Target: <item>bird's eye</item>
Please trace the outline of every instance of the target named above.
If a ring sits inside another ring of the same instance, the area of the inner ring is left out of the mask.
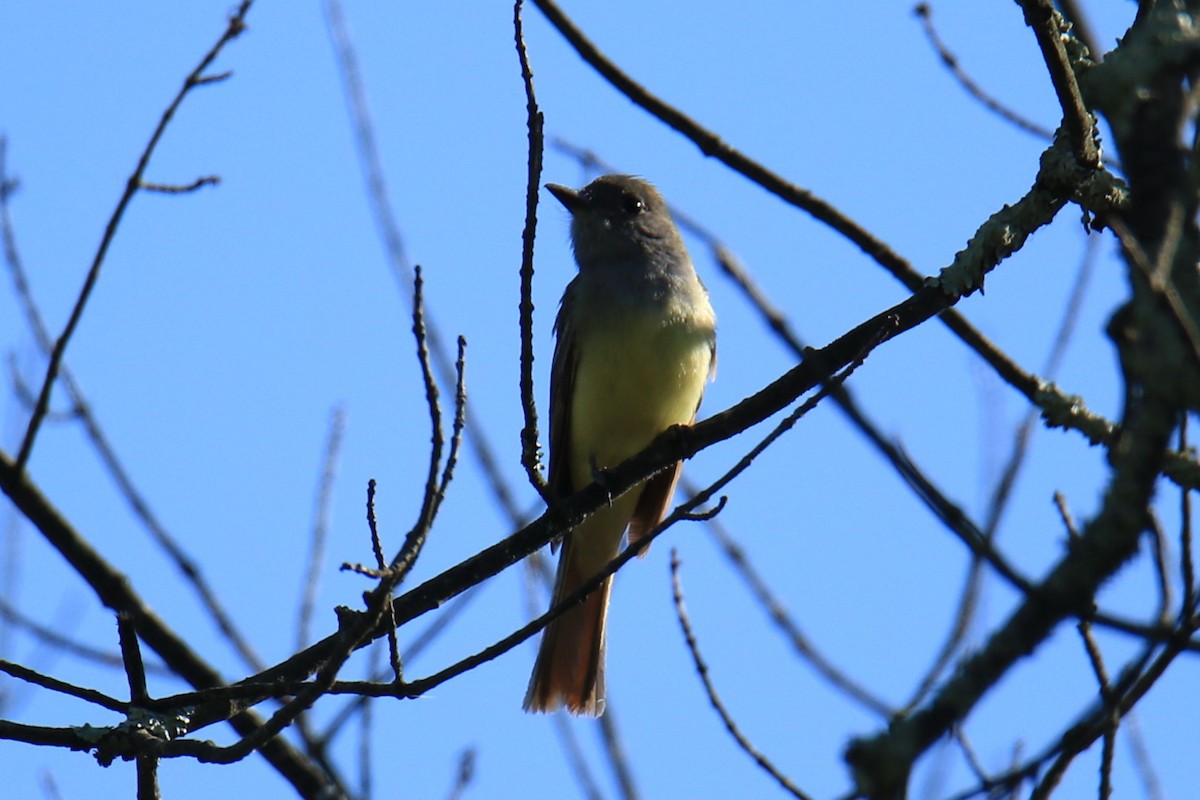
[[[622,201],[623,209],[627,215],[634,216],[641,213],[644,209],[645,205],[641,199],[627,194]]]

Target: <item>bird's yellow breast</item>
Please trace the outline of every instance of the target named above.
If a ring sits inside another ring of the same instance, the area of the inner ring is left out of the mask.
[[[710,321],[670,319],[655,314],[622,316],[579,332],[578,355],[570,413],[571,475],[576,489],[591,481],[593,467],[611,468],[646,447],[658,435],[672,425],[692,422],[711,368],[713,335]]]

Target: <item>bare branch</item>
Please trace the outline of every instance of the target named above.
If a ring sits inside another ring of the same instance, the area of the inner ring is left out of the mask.
[[[790,641],[794,650],[827,681],[866,709],[886,720],[896,712],[890,706],[856,681],[849,677],[813,645],[750,561],[744,549],[730,534],[719,520],[712,520],[705,528],[724,553],[731,566],[747,585],[771,620]],[[684,476],[685,490],[690,494],[696,494],[697,488]]]
[[[205,186],[215,186],[221,183],[219,176],[203,176],[187,184],[180,185],[152,183],[143,181],[139,184],[140,189],[151,192],[169,194],[184,194],[193,192]]]
[[[144,525],[154,541],[162,548],[188,585],[192,586],[219,630],[248,667],[260,671],[265,665],[248,640],[236,626],[198,564],[175,539],[153,511],[147,498],[139,491],[93,412],[90,403],[65,362],[60,365],[58,377],[70,397],[74,418],[79,420],[104,466],[135,515]],[[3,238],[6,264],[13,280],[15,291],[24,311],[27,322],[41,350],[49,356],[54,346],[47,327],[35,301],[18,250],[9,207],[10,191],[0,191],[0,234]],[[0,188],[13,182],[7,177],[5,138],[0,136]]]
[[[236,10],[230,17],[225,31],[186,78],[172,102],[168,105],[141,156],[107,225],[99,246],[65,327],[54,344],[36,405],[15,461],[18,469],[23,470],[30,456],[39,429],[49,407],[50,394],[59,372],[66,348],[81,318],[85,307],[99,277],[101,267],[128,205],[142,184],[143,176],[151,158],[162,136],[184,98],[196,87],[211,82],[214,78],[205,78],[203,74],[222,51],[225,45],[245,30],[245,18],[254,0],[243,0]]]
[[[116,699],[92,689],[73,685],[41,674],[26,667],[4,660],[0,660],[0,671],[13,677],[52,691],[72,696],[120,713],[128,713],[131,704]]]
[[[927,39],[951,74],[967,92],[989,110],[1016,127],[1044,141],[1050,141],[1053,137],[1053,131],[1031,121],[1003,104],[988,93],[962,68],[954,54],[940,37],[933,23],[933,12],[929,4],[922,2],[915,7],[914,12],[921,21]]]
[[[222,686],[224,679],[156,616],[134,591],[126,578],[103,559],[63,518],[8,455],[0,452],[0,488],[21,512],[64,557],[71,566],[91,587],[105,606],[130,613],[141,639],[159,655],[168,666],[195,687]],[[329,780],[285,740],[267,736],[260,742],[263,756],[306,798],[324,797],[329,790]],[[221,717],[244,735],[260,730],[263,724],[255,712],[226,707]],[[68,738],[54,734],[51,738],[55,744],[67,742]],[[75,745],[77,749],[87,749],[88,744],[74,737]]]
[[[450,441],[450,445],[441,479],[436,492],[437,502],[436,510],[444,500],[449,484],[453,477],[463,439],[467,416],[467,397],[465,371],[466,338],[459,336],[457,341],[458,353],[455,364],[456,370],[454,413]]]
[[[525,422],[521,432],[522,453],[521,459],[529,481],[548,504],[552,501],[541,469],[538,436],[538,423],[532,372],[534,359],[533,344],[533,313],[532,288],[534,272],[533,260],[537,221],[538,194],[540,186],[543,154],[543,116],[538,108],[531,69],[525,44],[522,18],[523,0],[516,0],[514,7],[515,42],[521,70],[526,100],[528,139],[528,168],[525,223],[522,235],[522,259],[520,271],[520,338],[521,342],[520,373],[521,402]]]
[[[476,753],[475,748],[469,747],[463,750],[460,755],[454,784],[447,796],[448,800],[460,800],[464,795],[474,777]]]
[[[1182,592],[1179,620],[1182,625],[1195,614],[1197,595],[1193,550],[1193,533],[1191,506],[1191,493],[1186,487],[1180,490],[1181,519],[1180,540],[1180,565]],[[1185,457],[1192,455],[1188,444],[1188,415],[1181,415],[1179,430],[1179,453]]]
[[[607,756],[623,800],[638,800],[640,793],[637,788],[626,752],[616,725],[615,715],[611,702],[606,702],[605,713],[596,720]],[[556,718],[563,718],[560,713]]]
[[[1076,161],[1081,167],[1092,169],[1100,167],[1100,154],[1095,138],[1095,122],[1082,96],[1075,72],[1076,66],[1068,55],[1064,40],[1069,34],[1064,22],[1049,0],[1017,0],[1024,13],[1026,24],[1033,29],[1048,69],[1063,112],[1063,124],[1069,135]]]
[[[134,628],[132,615],[123,611],[116,615],[120,646],[130,691],[130,703],[134,706],[144,706],[149,699],[146,682],[146,676],[136,632]]]
[[[338,458],[345,429],[346,415],[344,407],[336,406],[331,413],[322,468],[316,496],[313,527],[309,550],[308,565],[300,599],[297,626],[297,650],[310,642],[311,624],[321,571],[324,567],[324,555],[328,530],[333,484],[336,475]]]
[[[744,751],[789,794],[801,800],[809,800],[810,796],[800,789],[748,740],[735,723],[717,692],[709,674],[709,669],[701,654],[687,614],[685,609],[681,581],[679,576],[680,566],[677,551],[673,549],[671,559],[672,591],[677,618],[683,631],[684,638],[711,705],[718,714],[727,730],[737,743],[740,748]]]

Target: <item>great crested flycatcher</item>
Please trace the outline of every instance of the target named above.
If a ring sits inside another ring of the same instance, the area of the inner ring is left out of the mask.
[[[694,422],[703,391],[715,365],[715,315],[661,194],[647,181],[624,175],[605,175],[578,191],[550,183],[546,188],[571,212],[571,239],[579,272],[566,288],[555,325],[556,339],[550,393],[549,486],[556,496],[565,497],[591,483],[599,470],[614,467],[638,452],[669,427]],[[572,713],[598,716],[603,712],[606,617],[612,582],[611,576],[580,603],[550,623],[545,629],[524,704],[527,712],[550,712],[564,706]],[[681,469],[678,462],[593,513],[563,538],[552,603],[559,602],[596,574],[617,555],[627,527],[630,546],[649,533],[666,516]]]

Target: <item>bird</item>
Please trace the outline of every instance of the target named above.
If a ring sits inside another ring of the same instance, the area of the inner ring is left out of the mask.
[[[565,289],[555,324],[555,347],[551,372],[548,487],[555,498],[567,497],[648,446],[660,434],[673,426],[693,424],[716,363],[716,318],[706,290],[698,276],[664,198],[652,184],[636,176],[612,174],[598,177],[579,191],[552,183],[545,188],[571,213],[571,240],[578,272]],[[610,575],[593,593],[546,625],[524,702],[526,712],[552,712],[564,707],[574,715],[601,716],[605,703],[606,620],[613,579]],[[682,465],[678,461],[594,512],[563,537],[551,605],[572,594],[618,555],[627,530],[629,547],[637,544],[661,522],[670,508]]]

